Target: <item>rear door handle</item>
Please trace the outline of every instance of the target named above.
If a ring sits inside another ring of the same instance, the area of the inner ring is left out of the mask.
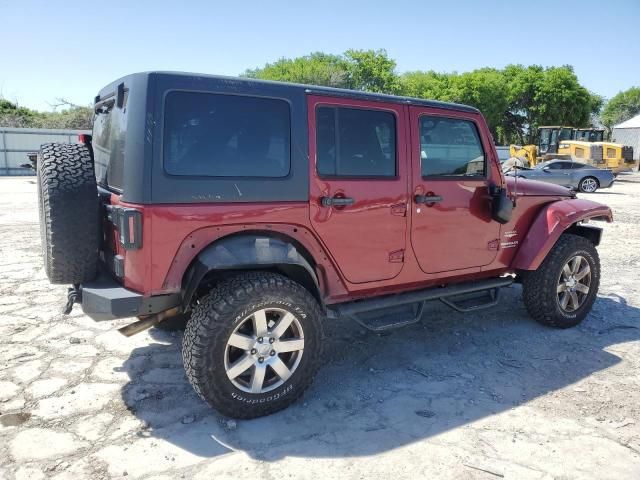
[[[329,197],[325,196],[320,198],[321,205],[325,207],[338,206],[344,206],[351,205],[356,202],[353,198],[347,197]]]
[[[420,204],[437,203],[443,201],[443,197],[439,195],[415,195],[414,199],[415,203]]]

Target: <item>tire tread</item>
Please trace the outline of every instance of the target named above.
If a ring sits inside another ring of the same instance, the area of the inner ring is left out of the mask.
[[[599,285],[600,273],[600,266],[598,253],[592,242],[585,238],[577,235],[564,233],[560,238],[537,270],[526,272],[523,277],[523,298],[528,314],[541,324],[556,328],[570,328],[580,323],[588,314],[595,299]],[[595,263],[595,269],[592,265],[592,290],[590,296],[580,308],[575,318],[569,318],[559,315],[556,298],[557,276],[565,261],[570,254],[577,251],[584,251],[591,255]]]
[[[49,143],[41,146],[37,163],[41,234],[45,270],[51,282],[55,284],[78,284],[95,278],[97,271],[100,228],[99,221],[99,205],[93,160],[87,147],[81,144],[67,144]]]
[[[231,312],[240,306],[247,303],[252,296],[269,291],[294,292],[304,297],[310,316],[318,320],[318,330],[305,331],[305,341],[310,333],[317,331],[317,336],[311,340],[322,347],[322,329],[319,321],[322,317],[322,313],[315,299],[304,287],[284,276],[270,272],[260,271],[252,271],[233,276],[222,281],[206,295],[200,299],[198,304],[193,310],[184,334],[182,352],[186,374],[195,391],[203,400],[223,414],[234,418],[249,419],[271,414],[284,408],[297,400],[312,383],[316,372],[320,365],[320,354],[312,356],[308,371],[299,384],[283,401],[261,403],[250,407],[231,400],[210,382],[210,371],[225,367],[213,364],[208,352],[211,346],[225,343]]]

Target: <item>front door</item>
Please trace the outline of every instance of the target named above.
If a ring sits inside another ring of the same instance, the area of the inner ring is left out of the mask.
[[[542,169],[540,174],[535,179],[559,185],[567,185],[571,184],[571,162],[557,161],[547,165]]]
[[[352,283],[362,283],[390,279],[399,274],[403,266],[407,221],[407,177],[405,116],[407,107],[325,96],[308,96],[309,122],[310,184],[310,218],[313,227],[345,278]]]
[[[495,259],[499,245],[500,225],[491,219],[491,203],[488,190],[490,171],[489,153],[492,147],[481,140],[489,136],[482,118],[479,114],[412,106],[410,113],[412,171],[412,220],[411,243],[421,268],[426,274],[466,269],[488,265]]]

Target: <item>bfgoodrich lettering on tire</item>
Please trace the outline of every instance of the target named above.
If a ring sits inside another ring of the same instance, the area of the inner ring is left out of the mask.
[[[587,316],[596,298],[600,277],[600,263],[596,247],[586,238],[571,234],[563,234],[537,270],[525,273],[523,280],[523,293],[525,305],[530,315],[539,323],[558,328],[567,328],[577,325]]]
[[[222,281],[207,295],[200,299],[193,311],[183,338],[183,360],[188,378],[200,397],[223,414],[231,417],[248,419],[270,414],[282,409],[294,402],[312,382],[319,365],[322,347],[322,313],[314,297],[300,285],[283,276],[268,272],[247,272]]]

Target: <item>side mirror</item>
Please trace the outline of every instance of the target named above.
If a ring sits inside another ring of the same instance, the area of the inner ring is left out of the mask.
[[[542,169],[544,172],[549,172],[550,168],[547,166]]]
[[[492,219],[502,224],[508,223],[511,218],[513,209],[513,203],[507,194],[507,190],[503,188],[498,192],[492,196]]]

